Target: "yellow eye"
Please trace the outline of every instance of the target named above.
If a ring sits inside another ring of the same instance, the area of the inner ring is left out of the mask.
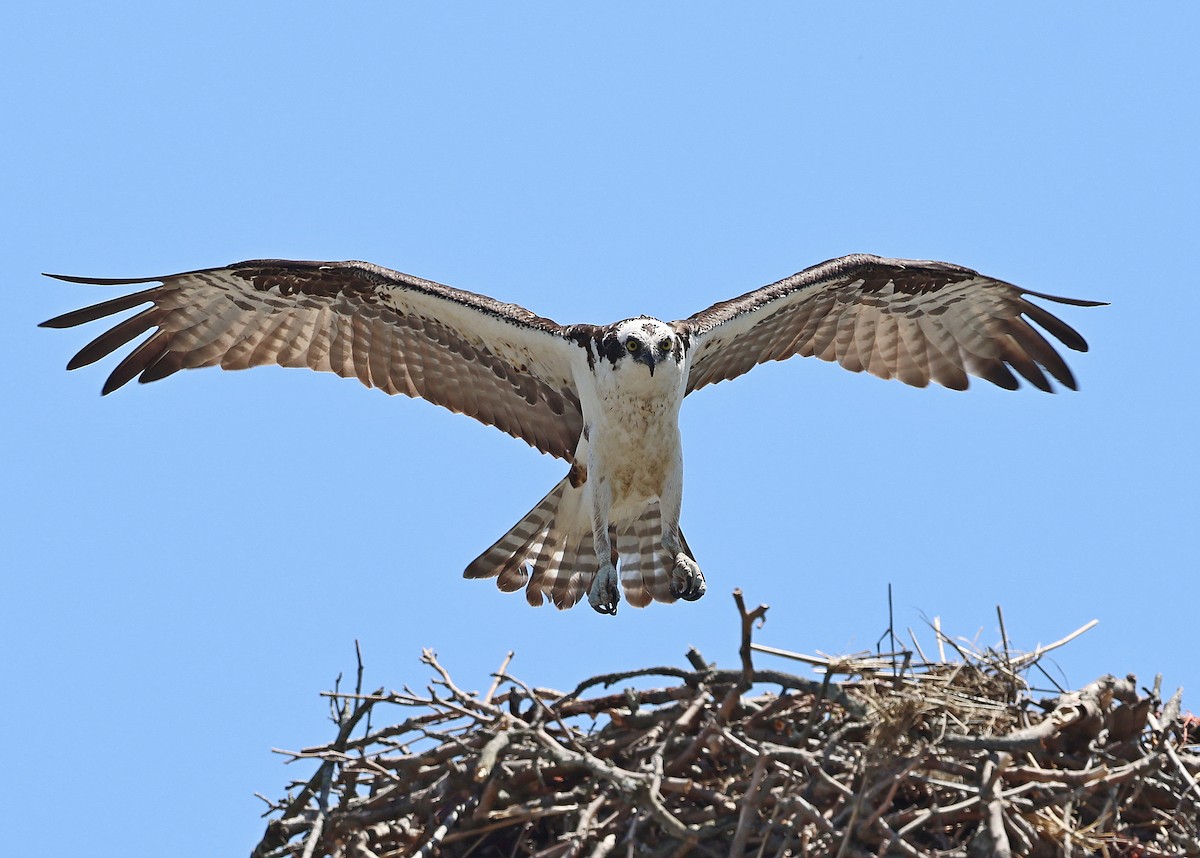
[[[631,338],[627,342],[626,348],[631,354],[635,354],[640,351],[641,345],[640,341]]]
[[[661,351],[666,352],[671,349],[672,343],[669,338],[664,338],[659,342],[658,346]]]

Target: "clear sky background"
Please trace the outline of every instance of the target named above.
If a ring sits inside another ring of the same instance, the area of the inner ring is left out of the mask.
[[[482,687],[510,648],[518,676],[559,688],[595,673],[682,660],[690,644],[725,666],[737,663],[733,587],[772,607],[759,641],[808,653],[869,650],[887,626],[886,585],[894,586],[897,623],[933,646],[925,617],[983,646],[998,644],[997,603],[1016,647],[1034,648],[1097,618],[1100,624],[1047,665],[1074,688],[1108,671],[1186,688],[1184,704],[1196,709],[1197,398],[1195,376],[1198,94],[1195,4],[1004,4],[688,4],[144,3],[42,3],[5,6],[0,220],[5,258],[2,401],[2,730],[9,773],[0,786],[0,825],[10,854],[244,856],[263,832],[259,800],[312,771],[269,753],[332,739],[320,691],[354,667],[354,640],[362,642],[369,686],[423,685],[420,648],[433,647],[465,687]],[[191,372],[99,397],[114,361],[68,374],[65,361],[101,329],[37,330],[41,320],[118,293],[42,279],[42,271],[113,277],[163,274],[250,258],[363,259],[524,305],[561,322],[608,322],[644,312],[673,320],[831,257],[857,251],[954,261],[1038,291],[1110,301],[1110,308],[1060,308],[1093,348],[1070,358],[1081,392],[913,389],[808,359],[770,365],[689,398],[682,413],[687,469],[683,525],[710,584],[701,602],[600,614],[537,608],[460,572],[563,476],[565,465],[460,415],[333,377],[286,369]]]

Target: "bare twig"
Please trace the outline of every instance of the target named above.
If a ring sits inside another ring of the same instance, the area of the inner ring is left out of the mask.
[[[741,618],[741,645],[739,649],[742,666],[741,686],[744,690],[750,688],[753,682],[754,672],[752,661],[752,645],[751,638],[754,625],[757,621],[760,628],[765,620],[765,616],[768,606],[762,603],[752,611],[746,611],[742,590],[738,588],[733,591],[733,596]]]
[[[502,681],[502,676],[506,674],[509,666],[516,651],[510,650],[506,655],[500,667],[493,676],[494,678],[492,683],[483,699],[484,703],[490,704],[494,695]]]
[[[980,786],[980,798],[986,810],[986,829],[990,842],[990,853],[998,858],[1011,858],[1012,853],[1004,820],[1004,803],[997,785],[1001,770],[1008,763],[1009,755],[993,752],[981,763]]]
[[[1016,667],[1024,668],[1041,659],[1046,653],[1063,646],[1098,625],[1099,619],[1092,619],[1081,627],[1053,643],[1041,646],[1029,653],[1017,657],[1011,661]]]
[[[762,799],[759,789],[765,772],[769,763],[769,755],[763,754],[758,757],[743,801],[735,834],[729,852],[729,858],[740,858],[744,853],[751,828],[751,821],[755,816]]]

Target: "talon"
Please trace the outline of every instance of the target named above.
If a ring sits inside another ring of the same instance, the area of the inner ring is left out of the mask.
[[[588,596],[589,604],[599,613],[615,616],[620,598],[618,579],[616,570],[610,565],[600,569],[597,573],[589,590]]]
[[[685,554],[681,553],[676,556],[676,562],[671,574],[671,591],[673,595],[688,601],[696,601],[705,594],[707,587],[704,576],[696,562]]]

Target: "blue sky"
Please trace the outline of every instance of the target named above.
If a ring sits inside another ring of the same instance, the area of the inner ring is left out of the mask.
[[[62,855],[246,854],[263,830],[255,791],[274,796],[306,770],[269,753],[332,738],[319,692],[354,667],[354,640],[362,642],[369,685],[423,684],[420,648],[433,647],[464,686],[481,687],[511,647],[515,672],[538,685],[568,687],[587,674],[681,660],[691,644],[725,665],[737,661],[732,587],[772,606],[759,641],[808,653],[869,649],[887,626],[886,585],[894,587],[897,622],[932,646],[924,617],[982,645],[998,644],[997,603],[1016,647],[1033,648],[1097,618],[1101,625],[1055,657],[1058,681],[1078,686],[1108,671],[1200,691],[1194,648],[1198,460],[1193,261],[1198,221],[1196,9],[1188,4],[979,6],[975,4],[636,4],[42,4],[6,7],[0,166],[6,283],[2,509],[4,698],[0,713],[11,768],[0,794],[11,853],[43,852],[49,835]],[[687,466],[683,527],[710,583],[702,602],[619,612],[535,610],[460,571],[562,477],[564,465],[467,418],[329,376],[281,369],[191,372],[99,397],[112,362],[67,374],[64,362],[100,330],[37,330],[41,320],[115,293],[42,279],[42,271],[113,277],[161,274],[258,257],[366,260],[524,305],[561,322],[605,322],[644,313],[676,319],[825,259],[854,251],[954,261],[1038,291],[1110,301],[1109,308],[1061,308],[1093,350],[1070,358],[1080,393],[916,390],[807,359],[769,365],[688,398],[682,418]]]

